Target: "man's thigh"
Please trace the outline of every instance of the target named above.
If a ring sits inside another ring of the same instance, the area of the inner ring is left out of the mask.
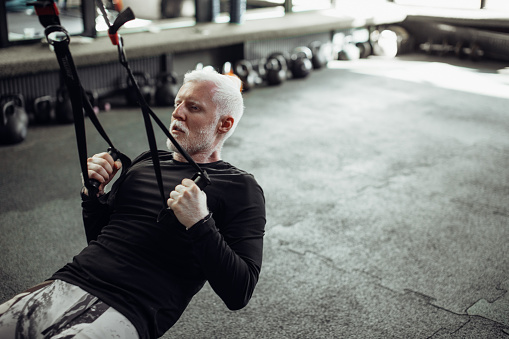
[[[79,339],[111,339],[115,338],[130,339],[138,339],[139,337],[135,328],[123,315],[111,307],[108,306],[106,311],[102,312],[101,315],[96,318],[91,314],[94,310],[90,310],[88,315],[84,314],[75,322],[51,338],[56,339],[72,338]],[[92,322],[87,322],[91,317],[94,318]]]
[[[137,332],[131,322],[120,313],[80,288],[58,280],[50,285],[23,297],[9,308],[0,318],[0,338],[5,339],[15,338],[18,334],[28,338],[62,338],[66,337],[85,338],[138,338]]]

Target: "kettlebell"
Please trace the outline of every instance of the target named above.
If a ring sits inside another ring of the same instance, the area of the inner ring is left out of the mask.
[[[1,115],[0,120],[0,143],[5,144],[15,144],[24,141],[27,135],[28,127],[28,115],[25,110],[23,97],[19,94],[13,95],[5,95],[0,98]]]
[[[325,54],[325,50],[324,46],[321,41],[314,41],[309,44],[309,48],[312,52],[312,56],[311,61],[312,61],[313,69],[320,69],[326,65],[328,61],[326,56]]]
[[[57,90],[57,100],[55,108],[55,117],[58,123],[70,123],[74,122],[74,116],[73,114],[72,103],[67,89],[64,85]]]
[[[304,46],[295,48],[293,52],[291,58],[291,73],[294,78],[305,78],[310,74],[313,69],[313,65],[311,60],[313,56],[311,49]]]
[[[243,84],[243,91],[248,91],[255,87],[257,83],[257,76],[252,64],[246,60],[239,60],[235,65],[234,69],[234,73],[242,80]]]
[[[282,54],[276,54],[268,57],[265,66],[267,83],[270,85],[279,85],[284,82],[287,78],[287,71],[288,69],[286,60]]]
[[[145,101],[149,104],[152,100],[154,90],[152,85],[150,76],[148,73],[142,72],[136,71],[138,72],[133,72],[133,76],[138,86],[142,96]],[[130,77],[127,77],[126,84],[127,82],[127,86],[125,94],[126,99],[129,105],[134,106],[139,105],[138,100],[137,91],[134,84],[132,82]]]
[[[156,105],[165,107],[174,105],[175,98],[178,92],[179,88],[177,84],[177,74],[174,72],[162,72],[157,77],[157,81],[155,95],[154,94]]]
[[[53,98],[48,95],[36,98],[33,102],[33,107],[35,115],[35,121],[38,123],[45,124],[51,122],[54,118],[54,105]]]

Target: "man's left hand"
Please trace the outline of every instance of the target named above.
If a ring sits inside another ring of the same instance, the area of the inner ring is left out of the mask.
[[[170,193],[170,197],[167,201],[168,206],[175,214],[180,223],[188,229],[204,218],[208,215],[207,198],[205,193],[190,179],[184,179],[181,184],[176,186],[174,190]]]

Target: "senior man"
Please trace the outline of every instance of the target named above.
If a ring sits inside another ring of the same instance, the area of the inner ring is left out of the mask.
[[[82,190],[83,218],[88,245],[69,263],[50,277],[47,281],[15,297],[0,307],[0,338],[7,338],[155,338],[161,336],[174,325],[192,298],[207,281],[229,309],[236,310],[246,306],[256,286],[261,268],[265,217],[265,202],[263,192],[252,175],[235,167],[221,159],[221,149],[226,139],[231,135],[243,113],[243,100],[240,90],[242,82],[237,78],[207,69],[188,73],[175,99],[175,107],[171,118],[170,133],[190,156],[206,170],[212,183],[202,191],[191,179],[194,169],[168,140],[169,152],[159,151],[163,181],[167,190],[168,206],[176,216],[157,222],[160,209],[160,196],[149,151],[141,154],[116,181],[108,194],[103,190],[123,165],[104,152],[88,159],[88,171],[90,178],[100,181],[98,199],[90,198],[86,189]]]

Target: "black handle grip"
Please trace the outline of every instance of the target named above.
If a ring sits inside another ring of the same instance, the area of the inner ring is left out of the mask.
[[[200,172],[198,172],[194,175],[192,179],[198,187],[202,190],[207,186],[211,184],[211,181],[206,171],[204,170]],[[163,208],[160,212],[157,218],[157,221],[160,222],[167,218],[176,218],[175,214],[174,213],[171,209],[167,208]]]
[[[204,169],[204,171],[196,173],[193,177],[192,179],[198,187],[202,190],[207,186],[211,184],[211,181],[206,171]]]
[[[99,190],[100,182],[97,180],[93,179],[89,179],[89,187],[87,187],[89,195],[89,197],[96,197]],[[115,149],[111,147],[109,148],[108,149],[108,154],[112,157],[114,161],[118,160],[119,156],[119,152]]]

